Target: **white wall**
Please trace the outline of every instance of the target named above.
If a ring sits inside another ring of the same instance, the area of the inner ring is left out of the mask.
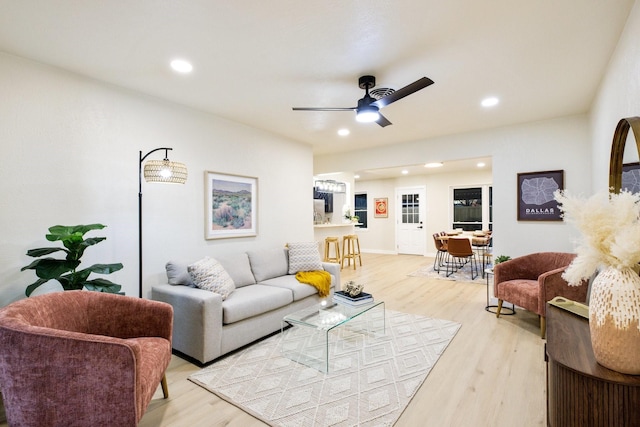
[[[589,126],[586,114],[470,133],[454,135],[335,155],[315,156],[314,161],[314,173],[328,172],[332,170],[350,171],[440,161],[491,156],[493,168],[492,174],[494,217],[494,252],[514,256],[540,251],[573,251],[573,242],[578,234],[563,222],[517,221],[517,172],[564,170],[565,187],[575,193],[589,193],[591,186],[591,166]],[[438,203],[449,205],[448,194],[446,199],[430,202],[431,206]],[[375,248],[376,243],[367,240],[367,246]],[[463,185],[462,182],[451,182],[456,185]],[[386,245],[386,240],[378,245]]]
[[[396,218],[394,194],[395,195],[395,180],[371,180],[373,181],[356,182],[354,193],[367,193],[367,229],[356,229],[359,238],[361,249],[364,252],[396,254],[395,237],[395,224]],[[388,218],[374,218],[374,198],[384,198],[388,198]]]
[[[82,264],[123,262],[124,270],[105,277],[123,285],[127,295],[138,295],[137,225],[138,155],[159,147],[172,147],[169,158],[187,164],[190,176],[184,186],[143,183],[144,231],[144,295],[149,297],[151,285],[165,281],[164,264],[171,259],[196,260],[206,255],[284,244],[288,241],[313,239],[311,186],[312,178],[312,152],[310,147],[213,116],[85,78],[57,69],[0,53],[0,146],[2,150],[2,165],[0,169],[0,192],[2,196],[0,256],[0,306],[22,297],[26,286],[36,280],[33,271],[20,272],[20,268],[33,260],[25,255],[28,249],[55,245],[43,239],[48,227],[56,224],[71,225],[100,222],[109,226],[101,232],[91,232],[91,236],[106,236],[107,240],[87,250]],[[258,237],[217,240],[204,240],[204,174],[205,170],[258,177]],[[149,157],[162,159],[163,151]]]
[[[612,139],[618,121],[623,118],[635,116],[640,116],[640,42],[640,3],[636,2],[628,18],[627,23],[612,57],[591,111],[591,137],[593,164],[592,182],[594,191],[602,190],[608,188],[608,179],[610,152]],[[634,138],[630,135],[626,147],[636,151]],[[638,157],[636,152],[633,158],[629,158],[625,150],[625,162],[637,161]]]
[[[491,184],[492,176],[490,171],[475,170],[458,173],[439,173],[435,174],[391,179],[360,181],[356,181],[356,192],[366,192],[367,196],[369,216],[367,229],[358,229],[357,231],[363,252],[386,253],[397,254],[396,241],[396,226],[398,202],[395,198],[396,189],[402,187],[424,187],[426,194],[425,236],[427,254],[433,255],[435,251],[432,235],[437,232],[451,229],[451,212],[450,195],[452,186],[481,185]],[[374,198],[387,197],[389,202],[388,211],[388,218],[374,218],[373,212],[374,208],[373,204]]]

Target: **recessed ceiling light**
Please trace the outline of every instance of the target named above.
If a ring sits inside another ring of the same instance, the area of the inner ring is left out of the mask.
[[[442,162],[433,162],[431,163],[426,163],[424,166],[424,167],[429,168],[436,168],[444,166]]]
[[[346,136],[350,134],[350,133],[349,129],[345,129],[343,128],[338,130],[338,135],[342,136]]]
[[[182,73],[184,74],[189,73],[193,70],[193,67],[191,63],[185,60],[181,59],[176,59],[170,62],[170,64],[172,69],[177,72]]]
[[[483,162],[479,162],[478,164],[477,162],[477,167],[481,168],[486,166],[487,165]]]
[[[354,175],[354,179],[359,179],[360,177],[360,175]]]
[[[405,169],[406,170],[402,170],[401,172],[404,176],[405,175],[409,174],[409,171]]]
[[[486,108],[495,106],[496,105],[499,103],[499,99],[496,97],[487,97],[481,101],[481,105]]]

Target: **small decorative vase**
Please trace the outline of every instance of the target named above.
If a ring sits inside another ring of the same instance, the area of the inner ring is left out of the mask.
[[[589,306],[589,322],[592,345],[595,357],[598,363],[614,371],[634,375],[640,375],[640,276],[630,268],[617,269],[612,267],[607,267],[598,274],[592,284]]]

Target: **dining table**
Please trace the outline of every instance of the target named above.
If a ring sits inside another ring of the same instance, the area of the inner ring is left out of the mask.
[[[486,267],[489,263],[487,261],[490,257],[489,246],[492,235],[487,233],[456,231],[448,232],[437,237],[437,239],[445,243],[452,238],[465,238],[469,240],[473,249],[475,249],[477,254],[482,258],[482,277],[485,278],[485,271]]]

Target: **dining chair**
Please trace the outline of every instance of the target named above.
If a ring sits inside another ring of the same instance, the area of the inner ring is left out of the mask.
[[[449,238],[447,244],[447,251],[451,260],[447,264],[446,276],[449,277],[449,276],[461,268],[469,262],[471,263],[471,275],[473,281],[478,275],[478,263],[476,255],[471,246],[471,241],[467,238]],[[457,267],[455,271],[453,267]]]
[[[481,260],[482,266],[482,277],[484,278],[485,274],[484,270],[486,269],[487,261],[490,257],[490,253],[489,248],[491,244],[492,235],[485,232],[484,236],[472,236],[472,248],[476,251],[477,255]]]
[[[448,254],[447,249],[447,242],[440,239],[441,235],[438,233],[434,233],[433,235],[435,247],[437,252],[436,251],[436,256],[434,262],[433,271],[439,272],[441,267],[447,263]]]

